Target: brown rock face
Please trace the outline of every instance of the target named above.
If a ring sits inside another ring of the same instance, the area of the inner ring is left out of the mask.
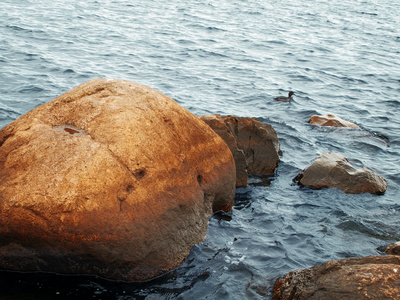
[[[364,193],[381,194],[385,192],[387,188],[387,184],[385,180],[372,171],[366,168],[356,169],[352,166],[350,164],[344,156],[336,153],[329,152],[322,155],[317,158],[312,165],[296,177],[296,180],[302,185],[312,188],[320,188],[329,187],[342,189],[346,193]]]
[[[384,252],[389,255],[400,255],[400,242],[390,243],[385,249]]]
[[[0,268],[12,270],[39,270],[63,273],[84,273],[95,274],[113,279],[133,281],[149,279],[178,266],[187,256],[192,246],[204,240],[210,215],[217,210],[230,210],[233,204],[235,189],[235,169],[233,157],[224,141],[203,122],[169,98],[150,88],[129,81],[97,79],[85,83],[50,102],[35,109],[0,130]]]
[[[361,128],[359,126],[351,122],[344,120],[339,117],[330,114],[326,115],[321,115],[323,116],[314,115],[310,118],[309,123],[316,125],[326,126],[337,127],[358,128],[357,129]]]
[[[273,290],[274,291],[273,300],[284,299],[302,299],[313,300],[328,299],[332,300],[355,299],[378,299],[382,300],[387,299],[400,299],[400,257],[394,256],[368,256],[370,257],[352,258],[327,262],[322,265],[303,270],[298,270],[290,273],[275,282]]]
[[[204,121],[226,142],[234,157],[236,165],[237,186],[248,185],[248,174],[269,174],[273,173],[277,166],[280,158],[279,142],[275,131],[272,126],[260,122],[254,118],[242,118],[231,116],[210,115],[199,117]]]

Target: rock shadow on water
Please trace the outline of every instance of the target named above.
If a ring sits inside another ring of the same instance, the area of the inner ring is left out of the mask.
[[[90,275],[71,275],[42,272],[26,272],[0,271],[0,283],[1,299],[54,299],[58,298],[65,299],[129,299],[144,300],[153,295],[169,295],[173,298],[193,288],[195,284],[207,280],[210,276],[209,270],[203,270],[199,273],[192,263],[193,259],[183,266],[164,274],[149,281],[132,283],[133,282],[116,281]]]
[[[250,174],[249,177],[248,181],[250,186],[259,186],[270,187],[272,182],[276,177],[276,174],[266,174],[268,175],[260,174]]]
[[[32,272],[0,271],[0,283],[1,297],[5,299],[52,299],[56,298],[69,299],[100,299],[106,297],[111,297],[117,295],[123,296],[125,292],[132,288],[132,284],[121,282],[116,282],[104,279],[96,276],[86,275],[70,275],[42,272]]]
[[[234,203],[234,209],[240,210],[245,209],[250,207],[252,202],[254,198],[252,194],[252,191],[250,187],[241,187],[243,188],[238,188],[236,191]]]
[[[232,219],[232,211],[226,212],[219,210],[220,211],[216,211],[212,216],[214,218],[218,220],[218,222],[223,221],[225,221],[230,222]]]

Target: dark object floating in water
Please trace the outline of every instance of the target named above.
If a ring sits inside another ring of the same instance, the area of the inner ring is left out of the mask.
[[[295,92],[291,91],[288,93],[288,97],[281,96],[274,98],[274,100],[284,102],[288,102],[292,100],[292,95],[294,95],[294,93]]]

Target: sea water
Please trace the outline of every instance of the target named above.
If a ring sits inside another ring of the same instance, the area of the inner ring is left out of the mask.
[[[146,283],[121,283],[90,276],[70,276],[41,273],[22,273],[0,272],[0,297],[35,298],[139,299],[269,299],[274,281],[292,270],[306,268],[331,260],[357,256],[382,255],[382,247],[400,239],[400,2],[389,0],[319,0],[304,1],[258,0],[183,1],[71,0],[2,0],[0,4],[0,129],[36,106],[47,102],[88,80],[96,78],[120,78],[149,86],[170,97],[196,115],[217,114],[256,118],[275,127],[283,156],[273,177],[253,177],[249,186],[237,189],[234,209],[228,214],[217,213],[211,218],[206,240],[194,247],[186,261],[178,268],[161,277]],[[388,190],[381,196],[367,194],[349,195],[335,189],[309,190],[293,183],[293,178],[317,157],[329,150],[342,154],[356,167],[368,167],[387,180]],[[360,125],[361,130],[320,127],[306,123],[312,115],[331,113]],[[296,93],[291,103],[274,102],[273,97],[286,94],[291,90]]]

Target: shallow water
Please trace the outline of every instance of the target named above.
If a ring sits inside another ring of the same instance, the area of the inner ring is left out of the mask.
[[[193,248],[189,257],[179,268],[148,283],[137,284],[114,282],[94,277],[0,272],[0,297],[41,298],[60,297],[106,299],[253,299],[270,298],[272,285],[277,278],[295,269],[306,268],[331,259],[380,254],[383,246],[400,239],[400,166],[400,3],[387,0],[345,0],[285,1],[275,0],[167,1],[133,1],[113,0],[65,1],[3,0],[0,9],[0,128],[37,106],[52,100],[57,96],[88,80],[101,77],[126,79],[149,86],[169,96],[196,115],[216,114],[259,117],[261,121],[272,125],[277,132],[283,156],[270,184],[258,184],[262,179],[254,177],[250,186],[238,189],[234,209],[229,214],[216,214],[211,219],[206,240]],[[292,179],[317,157],[328,151],[342,153],[354,166],[370,168],[388,181],[388,191],[382,196],[365,194],[349,195],[334,189],[312,190],[294,185]],[[312,115],[331,113],[358,124],[363,130],[352,130],[314,127],[306,122]],[[273,102],[272,97],[286,94],[290,89],[296,93],[291,103]]]

